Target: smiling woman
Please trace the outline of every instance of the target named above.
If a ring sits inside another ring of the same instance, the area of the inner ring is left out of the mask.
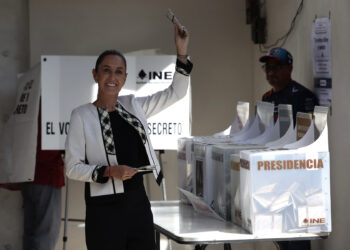
[[[94,249],[114,250],[118,249],[135,250],[143,249],[148,250],[155,249],[153,226],[153,217],[143,183],[143,175],[153,173],[158,184],[160,184],[163,176],[147,132],[147,118],[163,110],[185,96],[189,83],[189,75],[192,69],[192,64],[187,58],[187,50],[189,39],[189,34],[187,30],[179,31],[179,27],[175,26],[175,43],[178,56],[176,63],[176,70],[172,83],[167,89],[145,97],[136,97],[132,95],[118,96],[125,83],[127,76],[126,60],[122,54],[114,50],[105,51],[98,57],[95,68],[91,71],[98,86],[97,100],[74,109],[71,116],[69,132],[66,141],[66,173],[69,178],[86,182],[85,190],[86,212],[86,243],[89,250]],[[138,171],[145,166],[155,166],[149,170]]]
[[[126,68],[126,61],[123,55],[116,51],[110,50],[102,53],[97,60],[95,68],[92,71],[94,79],[98,84],[98,97],[94,104],[99,107],[112,111],[115,109],[115,101],[118,97],[119,93],[123,86],[125,82],[127,77]],[[107,104],[111,104],[109,108]]]

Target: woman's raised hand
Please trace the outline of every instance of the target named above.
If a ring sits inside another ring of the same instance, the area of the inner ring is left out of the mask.
[[[188,30],[184,27],[178,27],[178,25],[174,25],[175,27],[175,43],[178,57],[179,56],[188,56],[187,51],[189,40],[189,34]]]

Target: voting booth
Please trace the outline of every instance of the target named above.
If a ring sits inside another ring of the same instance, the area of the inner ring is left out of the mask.
[[[93,56],[42,56],[41,61],[42,73],[41,77],[42,85],[42,129],[42,145],[43,149],[64,149],[64,143],[69,127],[70,114],[73,109],[83,104],[96,100],[98,87],[92,76],[92,69],[94,68],[97,57]],[[125,56],[127,63],[127,79],[119,95],[125,95],[146,96],[165,89],[171,84],[175,70],[176,56],[169,55],[139,56]],[[190,87],[185,97],[161,112],[149,118],[146,131],[150,136],[152,143],[154,149],[177,149],[177,138],[190,136],[191,120],[191,98]]]
[[[13,111],[5,125],[1,135],[0,136],[0,183],[16,183],[34,180],[35,169],[38,123],[38,118],[41,83],[41,70],[40,65],[38,65],[19,77],[17,81],[18,83],[16,101]]]

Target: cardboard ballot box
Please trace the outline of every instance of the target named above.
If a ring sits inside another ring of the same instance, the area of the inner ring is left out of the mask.
[[[249,231],[256,234],[299,232],[312,232],[316,233],[331,232],[330,176],[330,164],[328,145],[327,112],[326,108],[316,107],[314,113],[314,120],[309,130],[300,141],[297,149],[295,143],[291,146],[287,145],[280,149],[250,150],[240,152],[240,183],[242,214],[242,226]],[[319,135],[318,139],[309,145],[302,145],[302,141],[307,142],[307,137],[314,135],[315,130]]]

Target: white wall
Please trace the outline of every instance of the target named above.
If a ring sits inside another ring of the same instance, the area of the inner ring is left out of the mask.
[[[17,74],[29,70],[29,62],[28,11],[27,0],[0,0],[0,131],[2,130],[4,122],[7,120],[14,107],[17,86],[16,81]],[[22,223],[23,214],[22,207],[21,196],[20,192],[8,191],[0,187],[0,249],[21,249]]]
[[[316,242],[313,242],[313,249],[349,249],[350,239],[347,233],[347,229],[350,222],[350,217],[347,212],[350,205],[348,193],[350,189],[350,182],[348,181],[350,174],[350,169],[348,166],[348,150],[350,146],[350,138],[348,135],[350,129],[349,100],[350,87],[349,83],[350,75],[349,66],[350,47],[349,49],[350,39],[349,27],[350,21],[349,13],[350,7],[350,1],[346,0],[308,0],[304,2],[304,8],[296,23],[295,28],[285,46],[293,54],[294,62],[293,78],[309,88],[313,89],[311,35],[312,23],[316,15],[319,17],[328,17],[331,11],[332,31],[333,79],[333,100],[332,115],[328,118],[329,126],[329,131],[331,162],[331,187],[333,231],[329,239]],[[280,0],[267,0],[268,44],[273,42],[284,34],[289,27],[291,21],[295,13],[300,1],[290,0],[285,0],[282,5]],[[262,55],[256,45],[254,56],[254,99],[260,99],[262,94],[270,88],[261,69],[258,59]]]
[[[28,8],[27,1],[23,0],[16,0],[10,1],[4,0],[0,0],[0,69],[0,132],[3,124],[8,118],[9,113],[11,112],[15,103],[16,87],[17,89],[16,78],[18,73],[28,70],[29,51],[28,22]]]

